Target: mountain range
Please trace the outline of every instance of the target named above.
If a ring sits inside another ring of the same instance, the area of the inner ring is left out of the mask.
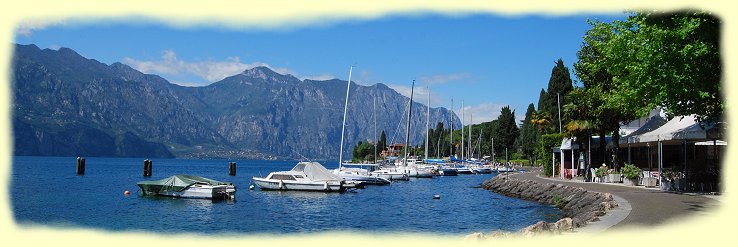
[[[85,58],[70,48],[41,49],[34,45],[16,45],[12,61],[12,125],[15,155],[54,156],[174,157],[191,158],[312,159],[337,159],[338,155],[347,82],[337,79],[321,81],[303,79],[277,73],[266,67],[255,67],[203,87],[187,87],[174,84],[157,75],[143,73],[121,63],[105,64],[93,59]],[[344,157],[351,157],[351,149],[358,141],[374,140],[374,115],[376,119],[377,136],[384,129],[388,143],[404,143],[407,103],[409,99],[383,84],[365,86],[351,82],[344,149]],[[414,146],[423,143],[425,136],[426,106],[413,101],[410,141]],[[430,108],[431,128],[439,121],[447,127],[452,115],[446,108]],[[460,120],[454,114],[453,119],[455,126],[460,126]],[[372,107],[376,98],[376,110]]]

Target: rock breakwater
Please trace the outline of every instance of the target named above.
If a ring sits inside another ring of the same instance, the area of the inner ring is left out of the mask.
[[[570,231],[574,228],[580,227],[584,225],[588,222],[595,221],[601,216],[605,215],[607,211],[618,206],[612,195],[608,193],[593,192],[577,187],[569,186],[553,183],[540,183],[535,181],[524,179],[517,179],[514,174],[501,174],[483,183],[482,188],[507,196],[514,197],[546,204],[550,204],[555,205],[561,209],[565,217],[555,223],[547,223],[542,221],[527,227],[520,230],[519,233],[525,235],[532,235],[544,232],[555,232]],[[485,238],[480,236],[480,233],[476,233],[475,238]],[[496,233],[489,236],[494,237]]]

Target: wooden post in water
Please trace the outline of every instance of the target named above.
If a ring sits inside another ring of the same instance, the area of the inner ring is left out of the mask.
[[[85,171],[85,159],[80,157],[77,157],[77,161],[76,172],[77,175],[84,175]]]
[[[144,159],[144,163],[143,176],[146,177],[150,177],[152,174],[152,161],[148,159],[146,159],[145,161]]]
[[[236,174],[236,162],[230,162],[229,165],[229,175],[231,176],[235,176]]]

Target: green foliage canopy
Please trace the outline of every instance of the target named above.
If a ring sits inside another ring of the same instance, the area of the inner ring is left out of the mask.
[[[699,121],[709,120],[713,121],[721,119],[724,109],[724,104],[720,93],[722,74],[722,67],[720,57],[720,20],[708,13],[688,11],[670,13],[648,12],[636,12],[624,21],[615,21],[611,23],[592,22],[592,27],[585,38],[586,48],[594,51],[590,54],[599,58],[582,64],[579,69],[600,72],[598,73],[584,73],[583,81],[607,81],[603,88],[607,91],[614,92],[607,100],[607,105],[612,106],[616,109],[633,109],[638,116],[645,115],[657,106],[663,107],[669,116],[676,116],[696,114]]]

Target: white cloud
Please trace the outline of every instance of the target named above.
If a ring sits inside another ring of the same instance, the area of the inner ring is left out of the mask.
[[[418,77],[418,81],[424,84],[429,85],[434,85],[445,84],[451,82],[461,81],[468,80],[472,78],[471,74],[464,72],[465,73],[444,74],[425,76]]]
[[[329,80],[337,78],[336,76],[329,74],[324,73],[322,74],[321,74],[313,76],[306,76],[300,79],[306,79],[318,81],[322,81]]]
[[[53,25],[64,24],[64,21],[60,19],[46,19],[42,20],[36,19],[30,19],[28,20],[24,20],[18,23],[15,30],[17,34],[22,35],[28,37],[32,35],[35,30],[41,30]]]
[[[508,106],[508,104],[483,103],[478,105],[472,106],[464,106],[464,124],[467,125],[471,121],[472,124],[478,124],[484,122],[488,122],[497,119],[501,113],[501,109],[506,106]],[[520,118],[525,116],[520,114],[513,106],[510,105],[511,111],[515,111],[515,121],[518,125],[522,119]],[[458,108],[454,110],[457,116],[461,118],[461,113]]]
[[[215,60],[211,59],[203,61],[187,61],[179,59],[174,51],[170,50],[164,51],[160,60],[149,61],[143,60],[139,60],[127,57],[123,58],[122,62],[144,73],[151,73],[163,76],[176,76],[180,77],[185,76],[192,76],[206,80],[209,83],[199,83],[187,82],[186,85],[190,86],[208,84],[242,72],[248,69],[260,66],[264,66],[269,68],[280,74],[294,74],[290,69],[284,68],[274,68],[263,62],[243,63],[238,56],[229,57],[225,60]]]
[[[418,103],[425,105],[428,103],[428,96],[430,93],[431,99],[431,106],[436,107],[443,106],[444,102],[444,97],[442,97],[440,93],[434,92],[426,87],[415,87],[413,91],[413,100]],[[411,90],[410,86],[399,85],[395,84],[388,84],[387,86],[393,89],[402,95],[408,97],[410,97]]]

